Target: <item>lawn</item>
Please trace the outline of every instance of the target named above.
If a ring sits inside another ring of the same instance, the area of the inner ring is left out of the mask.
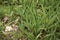
[[[0,40],[60,40],[60,0],[0,0]]]

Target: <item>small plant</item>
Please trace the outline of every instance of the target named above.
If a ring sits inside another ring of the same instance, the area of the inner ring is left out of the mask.
[[[60,0],[0,0],[0,40],[60,40],[60,30],[59,32],[60,28]]]

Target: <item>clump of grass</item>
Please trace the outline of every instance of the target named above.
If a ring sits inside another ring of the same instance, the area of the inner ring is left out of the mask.
[[[6,1],[7,3],[4,3],[5,1],[3,3],[3,0],[1,5],[0,3],[0,39],[3,40],[60,40],[60,30],[59,32],[60,28],[60,15],[59,17],[60,13],[60,0],[21,0],[18,1],[16,0],[15,1],[13,0],[9,2],[11,3],[8,3],[9,1],[8,0]],[[6,16],[9,17],[9,22],[7,23],[8,25],[11,21],[12,23],[11,24],[14,24],[13,20],[14,22],[16,18],[17,19],[18,16],[20,18],[18,22],[16,23],[18,26],[18,30],[16,31],[14,31],[8,34],[4,35],[3,31],[5,30],[5,26],[3,25],[7,25],[2,23],[2,21],[3,23],[2,18]]]

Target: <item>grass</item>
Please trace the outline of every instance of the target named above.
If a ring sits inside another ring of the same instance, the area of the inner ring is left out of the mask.
[[[15,1],[17,2],[13,1],[12,1],[8,3],[6,5],[4,1],[3,4],[0,5],[0,40],[60,40],[60,30],[59,32],[60,28],[60,0],[20,0],[19,2]],[[13,23],[13,21],[14,21],[19,17],[20,17],[19,22],[18,20],[16,24],[18,25],[18,30],[16,31],[14,31],[10,33],[5,35],[3,32],[5,29],[5,25],[9,25],[7,24],[11,25]],[[9,22],[4,24],[3,23],[2,24],[3,20],[2,18],[6,16],[9,17]],[[11,3],[11,5],[8,4]],[[10,24],[9,23],[10,23],[12,23]]]

